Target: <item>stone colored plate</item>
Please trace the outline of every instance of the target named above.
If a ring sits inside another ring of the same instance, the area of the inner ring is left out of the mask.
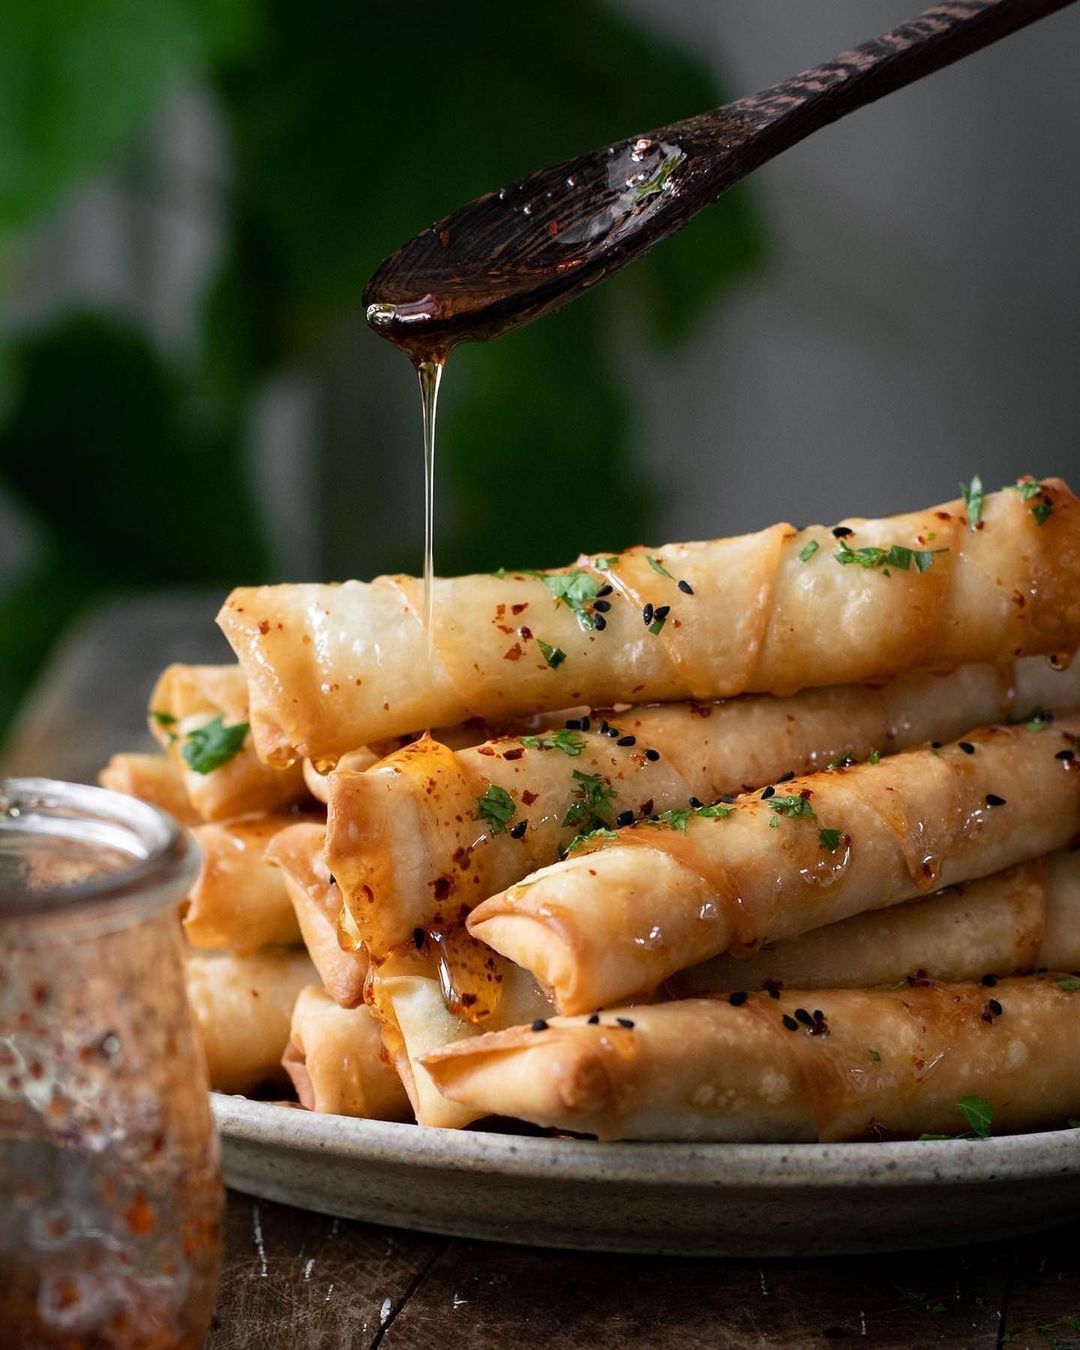
[[[284,1106],[213,1094],[227,1183],[240,1191],[326,1213],[395,1227],[522,1244],[626,1252],[739,1256],[838,1254],[931,1247],[1007,1237],[1072,1220],[1080,1203],[1080,1129],[970,1141],[811,1145],[609,1144],[468,1131],[449,1131],[315,1114]]]

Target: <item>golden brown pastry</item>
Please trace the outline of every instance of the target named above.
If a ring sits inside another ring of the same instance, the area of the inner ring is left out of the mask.
[[[672,976],[663,986],[667,997],[696,997],[723,991],[763,988],[771,983],[801,988],[865,987],[891,984],[910,975],[959,982],[1037,969],[1080,969],[1080,852],[1065,850],[991,876],[917,900],[861,914],[767,947],[743,959],[727,954]]]
[[[303,948],[277,948],[242,958],[226,952],[200,952],[189,950],[185,963],[186,990],[206,1055],[211,1087],[218,1091],[251,1095],[256,1091],[282,1087],[289,1081],[280,1063],[289,1039],[292,1009],[300,989],[314,980],[315,971]]]
[[[331,760],[360,745],[478,715],[500,725],[523,714],[569,706],[719,698],[746,692],[788,694],[800,688],[883,680],[912,668],[948,669],[968,662],[1001,662],[1023,654],[1071,652],[1080,641],[1080,508],[1064,482],[1052,480],[986,496],[979,522],[968,521],[962,501],[881,520],[848,519],[843,539],[821,526],[799,531],[784,523],[743,537],[580,558],[574,567],[544,574],[518,572],[435,581],[433,660],[428,661],[419,580],[402,576],[336,585],[293,585],[237,589],[218,618],[248,677],[254,743],[266,762],[285,764],[301,756]]]
[[[244,730],[248,722],[248,696],[245,678],[238,666],[194,666],[174,664],[161,673],[149,703],[149,726],[182,780],[191,805],[203,820],[218,821],[252,813],[277,811],[303,799],[306,794],[301,763],[274,769],[258,760],[251,736]]]
[[[363,948],[344,950],[339,941],[338,918],[341,908],[340,894],[323,856],[324,825],[309,822],[292,825],[275,836],[267,850],[268,861],[278,869],[303,940],[328,994],[343,1008],[354,1009],[363,1002],[368,960]]]
[[[303,1106],[312,1111],[378,1120],[404,1121],[413,1119],[409,1100],[398,1074],[386,1059],[378,1023],[368,1007],[340,1008],[322,988],[310,984],[301,990],[293,1011],[290,1040],[282,1061]]]
[[[605,833],[558,863],[482,903],[467,921],[473,935],[533,973],[564,1013],[590,1010],[649,991],[674,973],[728,950],[788,938],[856,914],[990,874],[1067,845],[1080,830],[1080,766],[1074,756],[1080,719],[1072,716],[1043,729],[995,726],[943,747],[924,747],[846,769],[805,776],[722,805]]]
[[[1080,1079],[1075,1050],[1080,1028],[1080,980],[1036,975],[1001,981],[994,987],[921,983],[892,991],[833,990],[751,993],[735,1005],[723,998],[699,999],[602,1013],[599,1017],[555,1018],[543,1029],[525,1026],[456,1043],[424,1058],[424,1066],[441,1093],[478,1114],[494,1114],[610,1139],[756,1141],[826,1141],[917,1137],[925,1132],[958,1134],[972,1124],[998,1134],[1061,1126],[1080,1113]]]
[[[569,725],[524,736],[504,737],[454,752],[435,740],[416,741],[363,771],[342,761],[328,777],[328,858],[359,934],[376,955],[409,940],[412,930],[457,920],[481,901],[553,862],[580,831],[686,806],[695,798],[705,802],[772,782],[786,772],[808,773],[846,755],[862,761],[873,751],[885,754],[928,740],[951,740],[969,728],[1040,709],[1054,711],[1080,708],[1080,663],[1061,673],[1037,656],[1003,666],[967,665],[945,676],[916,671],[879,686],[858,685],[805,691],[786,699],[752,695],[717,703],[657,705],[571,719]]]
[[[102,787],[138,798],[167,812],[183,825],[189,826],[198,824],[201,818],[189,801],[182,777],[170,759],[162,754],[127,752],[114,754],[98,775],[98,781]]]

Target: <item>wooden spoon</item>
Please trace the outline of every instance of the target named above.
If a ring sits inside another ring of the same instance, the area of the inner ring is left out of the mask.
[[[363,295],[368,321],[383,336],[405,349],[415,362],[442,360],[453,344],[494,337],[568,302],[676,231],[750,172],[818,129],[1065,6],[1073,0],[948,0],[877,38],[771,88],[703,114],[604,147],[531,174],[444,217],[390,256],[374,274]]]

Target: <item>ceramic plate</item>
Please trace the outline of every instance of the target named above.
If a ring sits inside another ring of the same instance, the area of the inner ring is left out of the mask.
[[[810,1145],[612,1144],[468,1131],[450,1131],[316,1114],[290,1107],[213,1094],[228,1185],[244,1192],[330,1214],[402,1228],[521,1244],[626,1252],[740,1256],[835,1254],[931,1247],[1007,1237],[1072,1220],[1080,1203],[1080,1129],[966,1141]]]

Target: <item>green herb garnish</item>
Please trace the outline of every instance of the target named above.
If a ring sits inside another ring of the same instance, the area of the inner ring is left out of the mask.
[[[593,559],[593,566],[598,570],[602,572],[606,572],[620,561],[620,555],[611,555],[609,556],[598,556]]]
[[[582,826],[586,832],[602,827],[610,828],[612,823],[610,805],[617,795],[615,789],[609,786],[600,774],[588,774],[574,769],[573,778],[578,785],[562,823],[563,827]]]
[[[875,1049],[870,1049],[868,1052],[868,1056],[871,1061],[876,1063],[881,1061],[881,1054]]]
[[[1028,502],[1041,491],[1041,485],[1036,481],[1032,480],[1030,481],[1018,482],[1015,484],[1007,485],[1005,490],[1017,491],[1024,502]]]
[[[654,618],[653,622],[649,626],[647,631],[653,635],[658,635],[663,628],[669,615],[665,613],[662,615]]]
[[[1054,720],[1054,713],[1039,706],[1037,706],[1029,712],[1015,717],[1011,716],[1006,719],[1008,724],[1016,726],[1022,725],[1027,729],[1033,731],[1045,730]]]
[[[881,757],[880,753],[876,749],[872,749],[868,758],[867,762],[872,765],[876,765],[880,763]]]
[[[168,712],[157,710],[151,710],[150,715],[157,724],[163,727],[171,727],[175,725],[177,721],[176,717]]]
[[[820,543],[816,540],[811,539],[803,548],[798,555],[800,561],[804,563],[809,561],[820,549]]]
[[[241,749],[249,730],[249,723],[245,722],[225,726],[223,716],[219,715],[203,726],[189,733],[182,748],[183,759],[192,770],[200,774],[208,774],[231,760]]]
[[[823,848],[827,851],[831,853],[835,852],[839,846],[844,834],[840,829],[822,828],[819,832],[819,840]]]
[[[493,836],[497,836],[506,830],[507,825],[516,813],[516,804],[506,789],[496,785],[489,785],[483,794],[476,799],[477,809],[473,819],[484,821]]]
[[[542,639],[536,638],[537,644],[548,666],[553,669],[557,669],[566,659],[566,653],[560,648],[549,644]]]
[[[990,1137],[993,1111],[990,1103],[979,1097],[969,1096],[961,1099],[956,1103],[957,1109],[969,1126],[969,1131],[958,1134],[948,1134],[924,1133],[918,1137],[923,1141],[958,1139],[986,1139]]]
[[[1080,991],[1080,976],[1074,975],[1058,975],[1057,980],[1059,987],[1068,992],[1075,992]]]
[[[634,192],[634,202],[637,204],[664,190],[672,173],[687,158],[684,152],[676,152],[663,161],[650,178],[636,186]]]
[[[593,830],[579,834],[571,841],[566,850],[567,855],[586,843],[599,839],[618,839],[619,835],[617,831],[604,827],[600,827]]]
[[[982,518],[985,498],[981,478],[975,474],[968,485],[960,483],[960,489],[966,508],[969,529],[975,531]]]
[[[660,560],[652,556],[646,555],[646,560],[651,569],[655,572],[669,579],[674,580],[673,576],[663,565]]]
[[[558,729],[542,736],[523,736],[520,743],[529,748],[543,750],[559,750],[571,757],[577,757],[583,752],[586,742],[580,734],[570,729]]]
[[[1053,512],[1053,503],[1049,502],[1041,502],[1032,507],[1031,514],[1041,527]]]
[[[814,818],[814,812],[809,799],[799,795],[776,795],[768,800],[768,806],[775,815],[790,818]]]
[[[826,771],[836,771],[840,769],[854,766],[858,761],[853,751],[849,750],[829,761],[826,766]]]
[[[930,550],[918,550],[898,545],[891,546],[887,549],[879,547],[865,547],[853,549],[842,539],[840,546],[833,556],[842,565],[856,565],[868,570],[877,568],[888,569],[893,567],[907,572],[913,565],[919,573],[925,573],[931,566],[936,555],[948,552],[946,548]]]
[[[557,603],[565,604],[575,614],[582,626],[590,629],[595,627],[595,620],[592,613],[587,607],[597,596],[600,586],[597,578],[582,570],[576,568],[566,573],[542,576],[543,583],[553,594]]]

